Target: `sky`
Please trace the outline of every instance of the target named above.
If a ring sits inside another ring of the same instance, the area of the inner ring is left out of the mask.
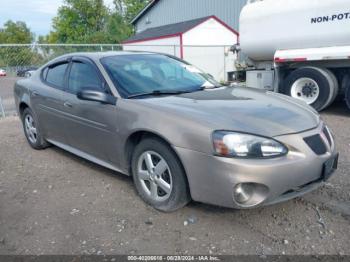
[[[51,29],[51,22],[53,17],[56,16],[58,8],[63,2],[63,0],[0,0],[0,28],[7,20],[20,21],[24,21],[36,35],[44,35],[49,33]],[[113,0],[104,0],[107,6],[112,7]]]

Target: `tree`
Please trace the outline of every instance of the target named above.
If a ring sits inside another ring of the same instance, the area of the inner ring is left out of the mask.
[[[112,14],[111,14],[107,22],[107,31],[110,36],[110,41],[115,43],[119,43],[126,39],[127,38],[133,33],[132,28],[119,13],[114,13]]]
[[[124,14],[126,21],[130,23],[135,16],[151,1],[149,0],[121,0],[124,2],[125,8],[125,14]],[[119,0],[115,0],[115,2],[121,1]]]
[[[106,20],[108,15],[108,11],[103,2],[103,0],[65,0],[64,5],[59,8],[57,16],[53,20],[53,27],[54,31],[50,33],[48,40],[53,42],[54,41],[62,43],[79,43],[84,42],[89,37],[99,32],[104,32],[105,30]]]
[[[130,22],[132,19],[150,0],[114,0],[115,8],[116,9],[110,10],[103,4],[103,0],[65,0],[64,5],[59,8],[57,16],[53,20],[53,30],[47,37],[39,37],[39,42],[44,43],[119,43],[130,36],[133,32],[132,26]]]
[[[106,20],[105,29],[102,31],[97,31],[93,33],[88,35],[84,38],[84,42],[87,43],[119,43],[128,37],[132,34],[132,30],[131,28],[118,13],[113,13],[108,16]]]
[[[16,23],[10,20],[5,23],[3,28],[0,29],[0,43],[3,44],[28,44],[32,43],[34,39],[34,35],[27,26],[25,22],[17,21]]]
[[[34,34],[30,30],[25,23],[20,21],[14,22],[9,19],[0,30],[0,44],[31,44],[34,40]],[[0,49],[0,66],[10,66],[27,65],[32,63],[33,55],[32,49],[28,46],[23,47],[4,47]]]

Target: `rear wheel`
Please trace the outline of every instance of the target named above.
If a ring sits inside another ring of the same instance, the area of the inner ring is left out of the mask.
[[[190,199],[186,176],[181,163],[171,148],[167,144],[160,140],[155,138],[148,138],[140,142],[135,149],[132,159],[132,173],[134,182],[137,190],[142,199],[147,203],[157,209],[166,212],[174,211],[186,205]]]
[[[27,139],[27,140],[31,147],[38,150],[43,149],[49,146],[49,145],[45,140],[42,135],[40,130],[38,121],[31,109],[27,108],[23,111],[22,116],[22,121],[25,135]]]
[[[303,101],[310,105],[319,111],[323,110],[333,102],[338,92],[338,84],[336,79],[332,72],[328,70],[314,67],[304,67],[306,68],[301,68],[294,71],[286,78],[283,84],[283,93],[292,97]]]

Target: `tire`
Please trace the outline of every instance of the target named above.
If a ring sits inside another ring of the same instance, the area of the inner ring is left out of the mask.
[[[350,87],[349,85],[345,91],[345,100],[348,107],[350,110]]]
[[[48,141],[47,143],[41,133],[39,123],[37,118],[30,108],[27,108],[23,111],[22,116],[22,122],[25,135],[30,146],[34,149],[39,150],[44,149],[49,146]]]
[[[326,73],[327,73],[330,78],[331,78],[333,85],[333,95],[329,102],[323,109],[323,110],[327,108],[328,107],[333,104],[333,103],[336,99],[339,93],[339,84],[338,80],[332,71],[331,71],[327,69],[321,69]]]
[[[314,67],[305,67],[296,70],[289,74],[283,83],[282,92],[287,95],[304,101],[314,108],[318,111],[325,109],[334,100],[335,96],[335,92],[338,87],[337,81],[334,81],[335,77],[333,79],[332,75],[335,76],[331,72],[327,70]],[[313,93],[311,98],[307,97],[303,92],[297,92],[295,86],[299,85],[298,84],[298,80],[300,84],[304,81],[312,83],[313,87],[316,87],[318,94]]]
[[[156,209],[165,212],[172,212],[185,206],[190,201],[190,197],[186,174],[180,161],[170,146],[169,146],[161,140],[156,138],[146,138],[137,145],[132,156],[132,175],[137,192],[144,201]],[[151,162],[147,163],[148,158]]]

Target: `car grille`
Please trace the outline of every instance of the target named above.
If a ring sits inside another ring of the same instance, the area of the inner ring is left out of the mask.
[[[318,155],[322,155],[326,153],[327,152],[327,148],[323,140],[319,134],[304,138],[304,140],[309,147]],[[327,137],[326,133],[325,136]],[[329,134],[328,135],[329,137]]]

